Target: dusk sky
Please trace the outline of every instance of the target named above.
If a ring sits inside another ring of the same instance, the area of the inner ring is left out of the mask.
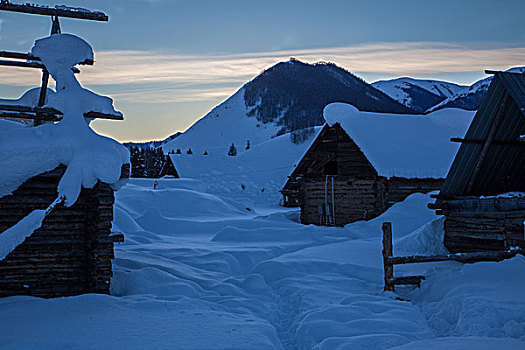
[[[462,84],[470,84],[484,76],[483,69],[505,69],[515,66],[525,66],[525,0],[413,1],[402,0],[334,1],[260,1],[94,0],[88,1],[62,0],[58,2],[38,0],[39,4],[53,5],[63,3],[105,12],[110,18],[109,23],[62,19],[62,32],[79,35],[94,47],[96,63],[93,67],[81,66],[80,80],[84,85],[98,93],[109,95],[125,116],[125,122],[95,121],[97,132],[125,141],[158,140],[176,132],[184,130],[265,68],[292,56],[310,62],[322,60],[334,62],[368,81],[405,76],[442,79]],[[1,12],[0,17],[0,50],[29,52],[35,39],[48,35],[50,30],[49,17]],[[27,88],[40,85],[40,72],[2,67],[0,71],[0,98],[18,98]]]

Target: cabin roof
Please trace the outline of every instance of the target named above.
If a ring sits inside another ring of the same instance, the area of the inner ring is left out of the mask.
[[[170,175],[174,176],[178,178],[180,177],[180,175],[175,164],[175,162],[173,158],[173,154],[168,154],[168,157],[166,157],[166,160],[160,172],[160,176]],[[173,174],[169,174],[170,171]]]
[[[473,117],[473,112],[456,109],[446,109],[434,112],[427,115],[411,115],[361,112],[351,105],[340,103],[329,104],[325,109],[324,114],[328,125],[339,124],[361,150],[380,176],[391,177],[395,176],[409,178],[445,178],[459,146],[450,142],[450,138],[464,135]]]
[[[525,135],[525,74],[505,72],[496,72],[486,95],[469,128],[448,174],[438,200],[458,196],[480,196],[495,195],[513,191],[525,191],[525,142],[520,140],[520,136]]]

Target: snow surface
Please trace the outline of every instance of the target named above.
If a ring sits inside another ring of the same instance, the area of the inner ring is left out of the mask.
[[[257,121],[256,117],[247,117],[249,110],[245,104],[243,87],[233,95],[195,123],[186,131],[175,139],[162,146],[164,152],[180,149],[184,154],[190,147],[195,154],[203,154],[205,150],[212,154],[222,154],[226,155],[231,144],[234,143],[238,151],[244,149],[248,140],[253,145],[269,140],[276,134],[280,127],[273,123],[263,124]]]
[[[226,155],[227,148],[207,148],[208,155],[204,156],[203,149],[192,147],[194,153],[190,155],[183,153],[170,155],[179,175],[183,178],[192,178],[203,182],[210,193],[241,197],[245,199],[246,206],[251,207],[254,203],[267,202],[278,203],[281,198],[279,191],[283,186],[306,151],[309,145],[315,138],[323,127],[316,127],[314,133],[304,142],[300,144],[294,144],[291,140],[290,135],[286,134],[257,144],[252,144],[247,151],[243,145],[237,148],[238,154],[234,157]]]
[[[0,170],[0,197],[10,194],[28,179],[44,172],[50,171],[60,165],[66,165],[67,169],[58,186],[58,194],[65,197],[65,206],[71,206],[76,200],[82,187],[91,188],[100,180],[118,187],[122,164],[129,163],[129,152],[124,146],[109,138],[98,135],[91,128],[83,116],[84,112],[93,111],[116,114],[111,99],[94,93],[81,87],[71,70],[74,65],[87,59],[93,59],[92,48],[83,40],[70,34],[57,34],[36,41],[31,53],[40,58],[56,82],[56,93],[49,95],[47,106],[53,107],[63,112],[63,119],[58,123],[29,128],[9,121],[0,120],[0,162],[3,166]],[[29,93],[34,96],[34,91]]]
[[[445,178],[460,145],[450,142],[450,137],[461,137],[465,135],[475,113],[459,109],[445,109],[426,115],[402,115],[361,112],[351,105],[340,103],[334,103],[325,107],[324,113],[325,119],[329,125],[340,123],[343,128],[356,143],[376,169],[380,175],[388,177],[396,176],[411,178],[424,178],[428,177],[439,178]]]
[[[393,221],[394,253],[416,253],[444,249],[437,236],[442,235],[442,222],[425,205],[432,200],[428,195],[414,194],[374,220],[349,224],[343,228],[308,226],[297,223],[299,211],[261,203],[250,211],[245,208],[244,198],[235,192],[213,194],[205,192],[207,186],[203,181],[188,179],[160,179],[157,189],[153,189],[154,179],[131,179],[131,183],[116,193],[114,231],[125,233],[125,243],[117,245],[111,296],[91,295],[47,300],[21,296],[0,299],[0,343],[3,349],[270,349],[471,349],[523,349],[525,345],[525,281],[521,277],[525,269],[525,258],[520,256],[500,263],[461,264],[456,262],[416,264],[395,268],[396,275],[424,274],[427,278],[420,289],[410,287],[398,288],[396,293],[384,293],[381,251],[381,222]]]

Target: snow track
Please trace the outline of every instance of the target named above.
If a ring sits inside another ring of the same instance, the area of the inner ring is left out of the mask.
[[[440,248],[427,239],[439,230],[440,221],[431,222],[435,215],[425,207],[429,196],[415,195],[393,207],[380,218],[339,228],[304,226],[290,219],[295,216],[293,210],[276,207],[246,209],[242,198],[230,199],[203,193],[202,183],[176,179],[153,191],[153,180],[135,180],[117,193],[114,230],[126,233],[126,241],[117,247],[111,296],[94,295],[48,300],[24,297],[0,299],[0,349],[7,349],[203,349],[388,349],[392,348],[463,349],[490,344],[493,348],[522,349],[525,341],[525,302],[522,280],[507,281],[509,274],[524,274],[525,259],[516,258],[506,262],[466,265],[456,263],[422,264],[412,270],[402,267],[395,273],[425,273],[428,277],[421,289],[399,289],[400,296],[414,300],[410,302],[395,300],[399,295],[382,293],[381,221],[393,220],[395,245],[405,252]],[[501,293],[501,282],[506,284],[506,293]]]

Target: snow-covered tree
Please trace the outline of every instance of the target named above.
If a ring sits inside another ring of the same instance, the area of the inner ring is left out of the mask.
[[[237,151],[235,146],[233,142],[230,147],[229,151],[227,155],[230,156],[235,156],[237,155]]]

